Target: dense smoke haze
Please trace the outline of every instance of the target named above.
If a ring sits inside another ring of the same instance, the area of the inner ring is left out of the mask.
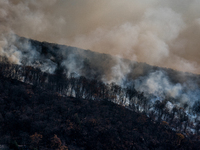
[[[95,0],[45,0],[41,1],[37,0],[1,0],[0,5],[0,30],[1,34],[0,39],[0,55],[12,63],[38,67],[44,72],[53,73],[58,69],[63,68],[66,73],[74,73],[78,76],[84,76],[88,78],[95,78],[109,84],[113,82],[125,88],[128,87],[133,83],[138,91],[143,92],[148,98],[148,94],[152,94],[157,97],[151,98],[151,101],[159,100],[163,100],[168,97],[176,99],[176,104],[182,107],[186,104],[192,107],[199,98],[200,93],[198,76],[194,77],[185,73],[176,73],[172,71],[164,69],[154,68],[147,64],[200,74],[200,70],[199,65],[200,63],[198,51],[200,47],[198,39],[200,38],[200,16],[199,1],[194,1],[185,0],[181,2],[176,1],[152,0],[126,0],[122,1],[118,0],[113,0],[109,1],[103,0],[99,1]],[[71,46],[54,45],[43,42],[32,41],[18,36],[29,38],[40,41],[45,41],[60,44],[69,45]],[[117,57],[107,55],[101,55],[87,51],[83,51],[83,49],[89,49],[96,52],[110,54]],[[128,58],[130,61],[121,58]],[[135,62],[145,62],[145,64]]]
[[[166,111],[172,112],[173,108],[179,108],[184,111],[186,115],[190,117],[192,122],[200,112],[200,55],[199,51],[200,47],[200,0],[171,0],[167,1],[161,0],[102,0],[100,1],[94,0],[0,0],[0,62],[5,69],[4,74],[9,70],[11,79],[16,74],[18,80],[31,84],[40,83],[50,84],[57,80],[56,86],[62,86],[60,93],[66,95],[76,97],[74,93],[78,91],[73,84],[79,85],[81,79],[87,79],[89,82],[82,82],[86,84],[93,80],[100,85],[97,89],[108,90],[107,99],[111,99],[120,104],[120,100],[126,106],[137,107],[138,111],[148,110],[159,104],[164,105]],[[139,108],[140,103],[144,103],[143,107]],[[33,76],[35,77],[35,81],[31,82]],[[83,94],[82,97],[87,99],[88,97]],[[149,108],[144,105],[148,104]]]
[[[182,0],[184,1],[172,0],[167,1],[161,0],[112,0],[108,1],[104,0],[99,1],[95,0],[35,0],[0,0],[0,27],[1,37],[0,41],[1,49],[0,54],[9,58],[10,62],[21,64],[21,57],[19,52],[15,51],[15,47],[6,48],[9,42],[8,34],[12,33],[29,38],[41,41],[45,41],[74,46],[102,53],[106,53],[123,57],[136,61],[143,62],[153,65],[161,66],[194,73],[200,73],[200,69],[199,51],[200,45],[199,41],[200,35],[200,0]],[[117,67],[114,68],[114,72],[117,68]]]

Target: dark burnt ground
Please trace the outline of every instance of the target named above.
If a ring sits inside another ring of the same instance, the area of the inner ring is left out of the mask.
[[[61,145],[65,145],[70,149],[88,149],[97,150],[126,149],[141,150],[150,149],[154,150],[171,149],[192,149],[190,150],[200,149],[200,142],[188,138],[183,135],[173,131],[164,123],[157,123],[152,121],[144,114],[133,112],[121,106],[108,101],[97,101],[81,99],[76,99],[72,97],[63,97],[56,93],[49,92],[49,91],[14,80],[0,77],[0,140],[1,144],[9,144],[15,141],[20,145],[23,144],[30,148],[38,147],[41,149],[56,149],[56,147],[61,149]],[[43,136],[37,143],[30,137],[36,133]],[[52,141],[56,134],[58,140],[57,145]]]

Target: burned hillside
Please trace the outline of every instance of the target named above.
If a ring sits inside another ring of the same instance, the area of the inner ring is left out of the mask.
[[[194,135],[185,134],[180,132],[176,132],[171,129],[168,123],[164,121],[160,122],[153,120],[144,113],[132,111],[123,106],[115,104],[107,100],[89,100],[80,98],[64,97],[55,92],[53,92],[43,88],[21,82],[15,79],[6,78],[1,75],[0,78],[0,116],[1,126],[0,130],[1,134],[0,138],[1,144],[5,144],[10,145],[11,148],[17,149],[18,145],[24,145],[24,147],[44,149],[88,149],[136,149],[140,150],[149,149],[190,149],[192,150],[199,149],[199,138],[198,134]]]
[[[200,109],[199,94],[199,75],[188,73],[180,72],[170,69],[153,66],[143,63],[135,62],[125,59],[105,54],[98,53],[73,47],[42,42],[19,37],[15,35],[7,49],[14,49],[21,56],[18,64],[12,64],[7,57],[1,57],[1,61],[0,67],[2,82],[2,101],[2,108],[1,117],[3,122],[2,131],[2,141],[7,144],[14,141],[22,145],[25,138],[24,144],[33,147],[39,146],[51,148],[52,138],[59,138],[62,143],[68,143],[63,145],[76,146],[85,149],[93,149],[98,146],[100,150],[110,147],[107,145],[103,145],[103,137],[99,136],[100,129],[92,131],[84,131],[81,125],[85,118],[83,110],[88,105],[92,105],[91,110],[86,110],[91,113],[96,112],[89,120],[92,119],[92,123],[83,126],[91,127],[104,128],[101,130],[109,130],[100,126],[103,118],[96,114],[108,115],[109,120],[114,123],[109,124],[109,129],[115,130],[109,133],[112,140],[108,142],[114,144],[109,148],[122,149],[157,149],[164,149],[167,141],[168,147],[182,149],[189,149],[191,142],[198,147],[200,117],[199,116]],[[76,123],[76,128],[70,135],[66,134],[68,138],[64,138],[61,132],[64,124],[70,128]],[[116,147],[114,145],[120,141],[117,135],[124,136],[119,133],[123,132],[128,134],[127,137],[130,141],[124,144],[123,142]],[[84,143],[80,144],[75,143],[69,144],[73,141],[71,136],[78,136],[79,140],[83,141],[83,133],[90,137]],[[131,143],[133,139],[132,130],[139,130],[137,137],[147,136],[147,142],[142,138]],[[100,141],[99,145],[88,146],[88,142],[93,138],[93,132],[95,137]],[[44,137],[39,145],[30,142],[35,136]],[[50,118],[57,122],[55,118],[60,118],[60,126],[55,126],[56,130],[50,131],[55,124],[48,119]],[[115,111],[115,108],[119,108],[119,113],[118,120],[113,120],[112,115]],[[120,123],[120,118],[125,116],[120,112],[127,111],[128,119]],[[128,129],[124,128],[118,133],[118,123],[126,125]],[[30,108],[30,116],[22,115],[26,108]],[[159,132],[166,132],[167,136],[162,135],[163,139],[161,142]],[[26,133],[25,137],[21,137],[21,129],[24,134]],[[52,125],[49,128],[45,129],[48,123]],[[106,104],[107,112],[102,105]],[[77,106],[70,104],[72,100]],[[152,143],[151,136],[156,139]],[[168,141],[171,138],[175,140],[172,142]],[[65,122],[69,116],[68,124]],[[18,86],[25,85],[18,89]],[[32,121],[37,123],[32,125]],[[148,133],[144,135],[144,130]],[[23,130],[22,125],[26,127]],[[21,119],[25,116],[25,120]],[[9,125],[9,121],[13,122]],[[21,122],[15,124],[14,122]],[[106,122],[102,124],[105,126]],[[160,130],[154,131],[158,128]],[[150,132],[152,129],[154,133]]]

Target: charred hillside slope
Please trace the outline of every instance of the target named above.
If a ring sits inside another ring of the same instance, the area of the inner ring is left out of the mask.
[[[135,89],[140,93],[147,97],[148,101],[154,104],[157,100],[166,104],[168,102],[168,109],[171,111],[174,106],[184,109],[184,111],[190,114],[193,118],[197,117],[193,114],[200,111],[200,100],[199,102],[200,94],[200,76],[190,73],[185,72],[181,72],[167,68],[163,68],[155,66],[151,66],[145,63],[141,63],[132,61],[114,56],[93,52],[89,50],[85,50],[78,48],[69,46],[54,44],[53,43],[41,42],[21,37],[14,35],[9,42],[7,49],[13,48],[11,51],[18,52],[19,58],[19,64],[25,66],[30,66],[39,68],[43,72],[54,74],[59,74],[66,75],[67,79],[72,77],[77,78],[84,77],[91,80],[95,80],[100,81],[106,84],[111,84],[117,85],[122,88]],[[129,97],[129,102],[131,101],[136,102],[134,94]],[[121,96],[124,94],[126,98],[128,94],[123,93]],[[119,99],[120,94],[117,95],[115,94]]]
[[[99,101],[90,100],[78,98],[66,97],[61,96],[57,93],[35,86],[24,83],[14,79],[6,78],[1,75],[0,78],[0,120],[1,124],[0,129],[0,144],[8,144],[13,149],[19,149],[17,144],[24,145],[31,149],[37,148],[40,149],[89,149],[129,149],[133,150],[158,149],[189,149],[194,150],[200,148],[200,145],[197,134],[189,138],[178,132],[172,131],[166,122],[154,122],[145,114],[129,110],[124,107],[105,100]]]
[[[32,148],[46,147],[54,149],[56,148],[63,149],[75,147],[85,149],[166,149],[167,146],[173,149],[190,149],[192,143],[198,148],[198,144],[200,129],[200,98],[199,76],[189,73],[178,72],[170,69],[156,67],[105,54],[101,54],[72,47],[36,41],[15,36],[8,45],[7,51],[18,54],[18,64],[13,64],[9,63],[9,58],[1,57],[0,70],[1,83],[2,109],[0,117],[2,122],[1,135],[2,143],[11,143],[11,147],[17,144],[15,141],[20,144],[24,144]]]
[[[12,48],[13,52],[11,53],[17,52],[20,54],[19,63],[28,66],[32,66],[40,68],[41,70],[49,73],[53,73],[57,69],[62,69],[66,73],[75,73],[79,76],[84,76],[87,78],[93,78],[106,81],[113,82],[117,82],[123,80],[135,80],[142,77],[146,77],[150,74],[154,72],[159,71],[164,72],[169,79],[173,84],[180,83],[182,84],[186,82],[194,82],[200,85],[199,75],[194,74],[185,72],[181,72],[168,68],[163,68],[149,65],[145,63],[137,62],[126,59],[120,58],[116,56],[94,52],[89,50],[85,50],[80,48],[57,44],[44,42],[40,42],[35,40],[29,39],[15,35],[13,38],[8,41],[9,43],[6,49]]]

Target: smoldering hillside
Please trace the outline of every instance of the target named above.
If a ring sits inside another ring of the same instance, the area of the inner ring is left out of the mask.
[[[200,132],[200,90],[199,75],[185,72],[180,72],[167,68],[163,68],[155,66],[151,66],[145,63],[141,63],[118,57],[82,49],[74,47],[44,42],[41,42],[11,34],[8,39],[8,42],[4,48],[6,53],[1,57],[0,70],[0,75],[4,78],[18,80],[23,82],[31,86],[35,89],[44,89],[50,93],[54,93],[63,97],[73,97],[80,100],[89,100],[111,102],[122,105],[128,109],[139,113],[143,113],[153,120],[159,122],[164,121],[172,129],[176,131],[182,132],[188,136],[193,136],[194,133],[199,134]],[[19,63],[16,64],[12,64],[13,60]]]
[[[127,81],[135,80],[139,78],[144,78],[155,72],[162,72],[169,80],[173,84],[178,84],[176,83],[184,84],[193,82],[200,86],[199,75],[193,74],[193,73],[177,71],[169,68],[165,68],[154,66],[149,65],[145,63],[141,63],[120,57],[114,56],[108,54],[95,52],[92,51],[70,46],[56,44],[54,43],[42,42],[22,37],[13,34],[9,36],[8,44],[4,48],[7,54],[3,56],[7,62],[10,62],[10,59],[12,59],[14,54],[18,54],[17,62],[22,65],[29,66],[39,67],[42,71],[50,73],[55,73],[55,70],[60,70],[69,75],[69,74],[74,73],[78,76],[84,76],[88,78],[93,78],[107,82],[116,82],[119,84],[123,84]]]
[[[6,50],[7,54],[1,59],[8,62],[13,57],[5,57],[8,56],[13,56],[13,54],[17,54],[18,58],[17,63],[26,66],[32,66],[40,69],[44,72],[55,74],[57,73],[66,74],[68,78],[72,74],[76,77],[84,76],[89,79],[95,79],[103,82],[107,84],[114,83],[124,88],[133,86],[137,91],[142,92],[148,97],[149,101],[154,102],[158,100],[162,101],[169,97],[173,103],[181,107],[189,106],[191,108],[199,101],[200,93],[200,82],[199,75],[192,74],[192,73],[176,71],[169,68],[163,68],[149,65],[145,63],[141,63],[122,58],[101,53],[93,52],[89,50],[85,50],[80,48],[38,41],[17,36],[18,35],[10,35],[8,42],[7,47],[3,48]]]
[[[148,0],[125,1],[115,0],[108,1],[78,0],[69,1],[55,0],[45,0],[41,1],[37,0],[28,1],[24,0],[1,0],[0,5],[0,76],[4,79],[21,81],[33,87],[33,89],[46,89],[49,93],[53,92],[61,97],[74,97],[78,99],[104,101],[106,102],[111,101],[124,106],[129,109],[138,113],[143,113],[155,121],[165,121],[172,128],[177,131],[186,133],[191,132],[186,135],[200,134],[200,75],[192,73],[199,73],[199,42],[200,32],[199,0],[184,0],[180,5],[180,1]],[[5,82],[6,92],[6,96],[14,93],[12,98],[5,98],[13,101],[18,101],[15,97],[15,90],[11,88]],[[43,98],[40,103],[44,103]],[[0,87],[3,89],[4,84]],[[25,101],[28,99],[24,97]]]

